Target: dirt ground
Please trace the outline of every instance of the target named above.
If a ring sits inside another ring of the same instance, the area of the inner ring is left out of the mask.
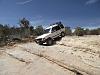
[[[36,42],[21,44],[17,44],[13,46],[0,48],[0,75],[100,75],[100,36],[86,36],[82,37],[72,36],[67,36],[63,38],[62,37],[61,41],[57,41],[56,44],[52,45],[53,46],[39,45],[35,43]]]

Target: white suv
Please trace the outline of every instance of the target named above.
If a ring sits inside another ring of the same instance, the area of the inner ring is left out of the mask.
[[[47,43],[47,45],[52,45],[54,40],[55,39],[59,37],[64,37],[65,35],[65,26],[64,28],[63,24],[60,23],[62,22],[58,22],[58,23],[53,24],[49,27],[45,29],[45,33],[43,35],[39,36],[36,38],[35,37],[35,42],[39,44]]]

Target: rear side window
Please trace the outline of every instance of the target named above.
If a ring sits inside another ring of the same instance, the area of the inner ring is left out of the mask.
[[[64,26],[62,24],[58,25],[62,28],[64,28]]]
[[[52,30],[55,31],[60,30],[60,27],[59,26],[55,26],[55,28],[54,26]]]

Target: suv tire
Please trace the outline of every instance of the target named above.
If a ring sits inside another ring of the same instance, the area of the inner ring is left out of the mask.
[[[43,45],[43,43],[41,42],[39,42],[39,45]]]
[[[64,37],[65,35],[65,33],[63,32],[61,32],[61,37]]]
[[[48,44],[46,45],[50,45],[49,46],[53,44],[53,39],[49,38],[50,39],[47,39],[46,43]]]

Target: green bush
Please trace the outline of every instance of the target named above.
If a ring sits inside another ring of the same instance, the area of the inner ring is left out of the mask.
[[[74,33],[75,35],[79,36],[83,36],[84,34],[84,28],[78,27],[76,27]]]
[[[65,34],[68,35],[72,35],[72,31],[70,27],[65,27]]]

